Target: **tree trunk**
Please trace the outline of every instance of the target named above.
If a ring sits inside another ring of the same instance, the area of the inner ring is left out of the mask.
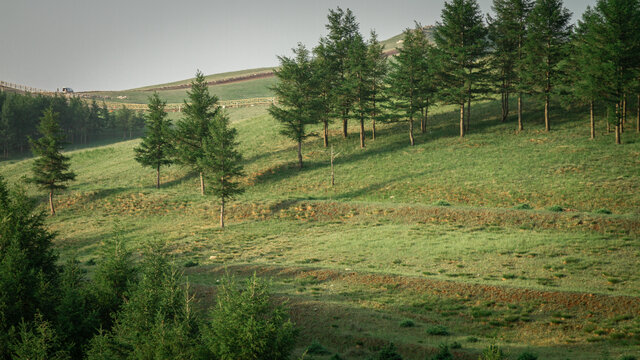
[[[622,118],[620,115],[620,110],[621,104],[617,102],[616,107],[616,117],[617,119],[615,127],[615,141],[617,145],[621,144],[621,132]]]
[[[205,185],[204,181],[203,172],[201,172],[199,173],[200,179],[200,183],[201,195],[204,196],[205,194]]]
[[[510,93],[507,91],[505,95],[505,105],[503,121],[501,122],[506,122],[507,118],[508,120],[509,112],[509,97]]]
[[[523,94],[519,93],[518,98],[518,131],[523,131],[522,111],[522,95]]]
[[[324,119],[323,124],[324,124],[323,139],[324,146],[325,148],[328,147],[329,144],[328,139],[328,121]]]
[[[224,228],[224,218],[225,204],[225,200],[223,196],[221,199],[220,216],[220,227],[223,228]]]
[[[333,188],[334,184],[334,157],[333,146],[331,146],[331,156],[330,160],[331,170],[331,185]]]
[[[637,132],[640,133],[640,94],[638,94],[637,112]]]
[[[623,96],[622,108],[621,125],[621,133],[623,133],[625,128],[627,116],[627,98],[625,93]]]
[[[413,126],[413,117],[411,114],[409,121],[409,127],[410,145],[413,146],[414,146]]]
[[[372,140],[375,140],[376,138],[376,122],[374,117],[372,120]]]
[[[549,102],[550,102],[549,98],[549,94],[547,93],[545,96],[545,131],[548,132],[550,131],[549,114]]]
[[[620,130],[621,124],[620,120],[617,125],[615,127],[615,143],[617,144],[621,144],[621,133],[620,135],[621,131]]]
[[[300,139],[298,142],[297,151],[298,161],[298,165],[299,169],[302,169],[303,165],[301,151],[301,146],[302,142]]]
[[[344,110],[342,114],[343,116],[343,138],[347,138],[348,134],[348,125],[347,112],[345,111]]]
[[[592,99],[590,102],[590,126],[591,134],[590,138],[593,139],[595,139],[595,127],[594,108],[594,102]]]
[[[425,108],[421,108],[421,117],[420,124],[421,132],[423,135],[426,131],[425,123],[424,120],[424,116]]]
[[[464,102],[462,102],[460,106],[460,137],[464,137],[465,133],[464,122]]]
[[[471,96],[470,93],[467,102],[467,109],[466,124],[465,131],[468,132],[469,130],[470,122],[470,118],[471,112],[470,114],[471,102]]]
[[[159,189],[160,187],[160,165],[157,165],[157,175],[156,188]]]
[[[56,213],[55,212],[53,201],[53,191],[50,191],[49,194],[49,201],[51,214],[53,217]]]
[[[362,116],[360,119],[360,144],[361,148],[365,148],[365,134],[364,123],[364,119]]]

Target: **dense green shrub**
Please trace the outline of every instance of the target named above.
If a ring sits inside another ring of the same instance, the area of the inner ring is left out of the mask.
[[[450,351],[448,346],[444,344],[440,344],[438,353],[429,359],[434,360],[453,360],[453,356]]]
[[[526,351],[525,351],[518,356],[517,360],[537,360],[538,358],[538,356],[530,352]]]
[[[316,340],[313,340],[312,342],[306,349],[307,354],[320,355],[325,355],[330,354],[330,351],[324,347],[321,343]]]
[[[218,289],[217,301],[210,314],[211,319],[204,332],[204,341],[210,351],[220,360],[234,360],[255,359],[274,360],[287,358],[293,348],[296,332],[287,312],[283,305],[273,304],[267,284],[254,275],[246,281],[246,286],[242,287],[231,277],[225,277]]]
[[[389,343],[377,353],[373,360],[402,360],[402,355],[398,354],[395,346],[393,343]]]
[[[441,325],[437,325],[427,328],[426,332],[430,335],[445,336],[450,334],[447,328]]]
[[[501,348],[493,344],[491,345],[490,345],[482,351],[480,358],[480,360],[502,360],[507,358]]]

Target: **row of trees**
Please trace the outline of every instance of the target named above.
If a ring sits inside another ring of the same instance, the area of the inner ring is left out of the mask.
[[[150,244],[139,264],[134,263],[132,251],[125,246],[123,232],[117,229],[114,236],[105,240],[96,261],[86,264],[94,267],[90,281],[78,261],[73,259],[60,266],[52,244],[55,235],[44,228],[44,215],[22,191],[9,189],[0,176],[0,359],[212,359],[286,359],[294,344],[296,332],[285,308],[272,300],[267,284],[254,276],[242,285],[228,276],[221,282],[212,306],[206,314],[195,305],[194,294],[185,283],[185,279],[160,246]]]
[[[229,118],[217,104],[218,98],[210,93],[204,75],[198,71],[185,100],[183,112],[185,116],[177,122],[175,128],[172,127],[165,110],[166,102],[162,101],[157,93],[150,97],[146,122],[147,131],[140,145],[135,148],[136,160],[144,166],[148,166],[156,169],[156,186],[160,188],[160,168],[177,162],[188,167],[194,172],[199,174],[201,195],[205,195],[205,177],[211,180],[211,191],[220,201],[220,226],[224,228],[225,202],[243,192],[237,181],[238,177],[243,175],[242,156],[237,150],[237,131],[229,125]]]
[[[279,81],[273,89],[280,103],[270,108],[270,112],[282,125],[282,133],[298,143],[298,164],[302,168],[301,143],[310,134],[309,125],[323,124],[323,143],[328,146],[328,125],[334,121],[342,121],[342,134],[346,138],[348,120],[353,119],[360,122],[360,147],[365,147],[364,123],[371,120],[372,138],[376,136],[375,121],[408,121],[410,144],[414,144],[414,120],[419,118],[421,131],[425,133],[429,107],[435,103],[460,106],[460,137],[469,131],[472,101],[501,97],[501,120],[506,121],[510,113],[509,102],[512,94],[517,95],[518,131],[523,130],[523,98],[527,96],[543,101],[545,130],[551,131],[551,104],[554,97],[560,102],[599,104],[608,111],[608,122],[615,126],[617,144],[627,115],[627,95],[640,93],[640,0],[599,0],[596,6],[587,10],[575,30],[570,23],[571,14],[563,5],[562,0],[493,0],[493,16],[484,17],[476,0],[452,0],[445,3],[440,20],[433,29],[433,40],[429,40],[421,24],[405,31],[402,46],[394,58],[388,60],[374,32],[365,43],[352,11],[339,9],[329,11],[327,28],[328,33],[311,52],[301,43],[293,51],[294,57],[279,57],[281,67],[275,72]],[[592,114],[592,137],[595,136]]]
[[[133,134],[141,129],[144,123],[144,118],[142,113],[123,107],[115,111],[108,110],[105,104],[99,105],[94,101],[90,103],[84,101],[76,97],[69,98],[61,96],[48,96],[0,92],[0,146],[1,156],[6,158],[11,154],[22,153],[29,148],[28,138],[37,136],[37,129],[40,118],[45,110],[51,107],[55,113],[59,113],[59,120],[66,142],[73,144],[84,144],[99,136],[110,136],[122,134],[123,138],[131,138]]]

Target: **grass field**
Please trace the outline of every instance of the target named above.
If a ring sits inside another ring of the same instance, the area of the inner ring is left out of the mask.
[[[513,119],[505,125],[498,120],[499,104],[487,101],[473,106],[470,134],[462,140],[457,135],[457,112],[447,106],[432,110],[426,134],[416,133],[416,146],[410,147],[405,123],[379,125],[379,137],[360,150],[354,122],[349,138],[341,139],[337,124],[333,126],[331,140],[336,152],[336,186],[329,186],[329,154],[318,137],[309,139],[303,146],[305,169],[297,170],[294,144],[279,135],[276,123],[261,106],[229,110],[229,114],[239,133],[247,176],[242,180],[248,190],[229,207],[228,227],[222,232],[217,226],[218,205],[212,196],[198,196],[198,178],[177,166],[164,170],[161,190],[154,189],[154,170],[141,168],[133,159],[134,140],[69,152],[77,178],[68,191],[58,197],[58,216],[49,219],[49,226],[59,234],[55,243],[63,259],[76,255],[90,273],[101,240],[112,235],[115,226],[124,229],[129,246],[137,249],[150,240],[166,242],[178,265],[182,265],[203,306],[209,303],[219,280],[227,271],[242,276],[254,273],[271,278],[276,295],[288,301],[301,333],[295,355],[300,355],[313,340],[322,344],[330,354],[307,354],[307,358],[328,359],[334,352],[347,359],[364,359],[392,340],[406,359],[422,359],[435,352],[439,343],[456,344],[455,358],[476,359],[483,348],[494,342],[506,350],[513,360],[525,349],[538,354],[541,359],[615,359],[640,352],[640,136],[630,128],[623,134],[623,146],[616,146],[600,121],[596,140],[590,140],[586,111],[552,109],[552,132],[545,134],[539,106],[525,113],[525,131],[516,134]],[[31,159],[0,163],[0,173],[13,184],[30,170]],[[45,197],[32,188],[27,188],[29,195]]]

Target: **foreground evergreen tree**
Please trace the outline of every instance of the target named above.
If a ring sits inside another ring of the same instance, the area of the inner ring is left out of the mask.
[[[287,359],[294,345],[297,332],[290,320],[286,308],[282,305],[273,304],[267,284],[258,278],[254,276],[248,279],[244,287],[240,286],[234,279],[228,277],[224,279],[219,287],[216,302],[210,313],[210,323],[205,327],[204,336],[205,344],[218,360],[233,360],[237,359],[246,360],[255,359],[272,360]]]
[[[374,87],[373,80],[373,60],[368,53],[368,47],[364,40],[360,34],[356,34],[354,38],[350,50],[349,48],[348,65],[349,75],[352,79],[353,87],[353,118],[359,121],[360,127],[360,147],[365,148],[365,137],[364,122],[369,116],[371,109],[371,93]]]
[[[55,210],[53,201],[54,191],[67,189],[66,182],[74,180],[76,175],[70,169],[69,158],[62,154],[64,136],[61,131],[58,121],[58,114],[53,112],[53,108],[49,107],[42,116],[40,125],[38,129],[42,137],[37,140],[30,140],[34,155],[39,157],[35,159],[32,169],[33,177],[29,180],[42,189],[48,191],[51,215],[55,215]]]
[[[493,69],[493,77],[501,95],[502,111],[502,122],[506,122],[509,112],[509,100],[510,94],[521,86],[520,73],[521,62],[524,57],[524,42],[526,35],[526,19],[532,7],[532,0],[493,0],[492,10],[495,14],[495,19],[488,15],[488,24],[489,38],[492,42],[491,65]],[[523,130],[522,117],[522,93],[518,92],[518,131]]]
[[[0,359],[13,359],[11,347],[15,340],[13,336],[18,332],[21,322],[31,322],[38,316],[42,316],[49,321],[54,318],[56,293],[59,269],[55,265],[57,258],[53,250],[53,234],[47,231],[44,224],[45,214],[36,210],[36,204],[28,199],[23,192],[10,192],[3,178],[0,175]]]
[[[204,75],[198,70],[195,78],[191,84],[191,90],[187,92],[188,99],[184,100],[184,106],[183,111],[185,115],[181,120],[177,122],[175,135],[176,139],[176,153],[179,161],[199,174],[201,195],[205,194],[204,169],[200,167],[201,160],[204,156],[204,144],[205,140],[210,134],[210,127],[219,110],[216,105],[218,100],[216,96],[210,94],[208,88]]]
[[[229,118],[224,114],[218,114],[210,129],[210,136],[205,139],[203,150],[203,156],[199,161],[199,166],[206,171],[207,175],[211,180],[211,189],[215,196],[220,199],[220,227],[224,229],[225,205],[227,201],[242,193],[244,190],[236,179],[243,175],[242,156],[237,150],[237,130],[229,126]]]
[[[136,161],[145,166],[149,166],[156,169],[156,187],[160,188],[160,167],[172,164],[173,162],[172,157],[174,150],[171,128],[171,121],[167,119],[167,113],[165,110],[166,102],[162,101],[156,91],[150,98],[148,106],[149,111],[146,117],[147,133],[143,138],[139,147],[134,148]]]
[[[562,0],[537,0],[528,18],[528,35],[525,46],[526,57],[524,61],[525,65],[523,76],[531,93],[537,94],[543,97],[545,105],[545,130],[550,132],[550,101],[555,87],[561,83],[563,76],[559,63],[568,56],[567,51],[567,46],[571,33],[571,27],[569,23],[572,14],[563,5]]]
[[[278,105],[271,105],[268,111],[281,125],[280,133],[297,143],[298,168],[303,168],[303,162],[301,149],[303,140],[310,136],[307,126],[318,123],[321,116],[320,112],[322,108],[320,101],[322,100],[318,93],[317,77],[313,73],[313,67],[308,50],[301,43],[294,51],[294,58],[280,57],[280,68],[274,71],[278,80],[277,84],[272,88],[278,100]]]
[[[439,83],[443,85],[440,89],[439,97],[446,103],[460,105],[460,136],[464,137],[470,119],[470,103],[476,95],[486,93],[484,86],[480,86],[485,80],[487,68],[485,58],[488,49],[487,32],[476,0],[453,0],[445,3],[441,16],[442,22],[436,25],[434,35],[439,67]],[[467,113],[467,121],[465,125],[465,102],[468,102]]]
[[[416,29],[405,29],[403,40],[403,46],[399,50],[398,54],[390,63],[390,70],[387,78],[388,86],[387,90],[390,100],[390,106],[394,111],[396,115],[404,117],[409,125],[409,136],[411,147],[415,143],[413,134],[414,118],[423,111],[431,93],[431,88],[425,85],[429,79],[429,57],[430,49],[421,26],[416,23]]]

